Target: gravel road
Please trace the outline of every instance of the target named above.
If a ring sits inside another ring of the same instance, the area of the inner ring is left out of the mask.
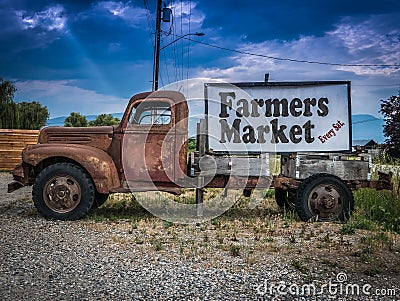
[[[6,184],[12,180],[9,174],[0,173],[0,300],[273,300],[331,300],[400,300],[399,244],[397,235],[391,250],[375,252],[377,263],[381,256],[385,264],[375,276],[368,276],[362,272],[360,259],[350,254],[357,248],[358,237],[341,237],[341,242],[332,236],[329,248],[317,247],[317,242],[323,241],[326,230],[336,234],[342,225],[323,225],[316,228],[311,224],[295,223],[276,231],[273,238],[255,241],[248,232],[239,229],[234,242],[227,242],[227,237],[219,239],[228,243],[224,244],[216,242],[224,230],[215,230],[212,225],[183,226],[175,225],[164,228],[161,220],[143,220],[133,227],[131,220],[99,221],[88,219],[71,222],[46,220],[37,214],[30,196],[31,188],[24,188],[11,194],[6,194]],[[303,231],[314,231],[318,228],[319,234],[309,240],[295,239]],[[358,295],[345,290],[347,284],[366,290]],[[244,251],[236,255],[229,251],[233,244],[239,244]],[[163,242],[157,247],[156,241],[160,238]],[[307,287],[317,291],[307,291]],[[386,296],[382,296],[382,288]]]

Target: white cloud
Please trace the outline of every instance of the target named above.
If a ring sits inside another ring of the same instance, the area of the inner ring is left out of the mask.
[[[170,8],[172,8],[175,22],[178,18],[180,23],[182,20],[183,26],[187,26],[190,21],[190,26],[194,28],[200,28],[205,18],[205,14],[198,8],[198,3],[191,1],[183,1],[181,2],[177,2],[171,3]]]
[[[16,11],[16,15],[23,29],[28,29],[39,28],[44,29],[48,31],[60,31],[64,30],[65,26],[66,26],[67,18],[64,13],[65,12],[64,7],[58,4],[50,7],[44,10],[39,12],[29,13],[25,11]]]
[[[137,27],[142,24],[146,19],[146,10],[140,7],[136,7],[130,2],[125,3],[118,1],[102,1],[94,4],[94,10],[104,11],[108,13],[112,17],[120,18],[124,20],[128,24],[133,27]]]
[[[100,2],[96,5],[100,8],[102,8],[106,10],[115,16],[123,16],[128,7],[128,4],[125,4],[121,2],[105,1],[104,2]]]
[[[339,24],[335,30],[326,34],[342,45],[348,51],[348,57],[353,59],[355,64],[378,64],[387,65],[400,64],[400,29],[397,25],[393,26],[391,22],[392,17],[377,15],[357,23],[353,20],[349,18],[345,18],[342,24]],[[341,70],[353,72],[359,75],[378,75],[389,76],[395,73],[399,73],[399,67],[356,67],[342,67]],[[397,20],[399,16],[395,18]]]
[[[17,81],[15,84],[17,88],[16,101],[37,101],[48,107],[51,117],[66,116],[73,111],[88,115],[93,114],[108,113],[123,112],[129,99],[125,99],[113,96],[101,94],[91,90],[83,89],[75,85],[73,81],[65,81],[67,80],[55,81],[29,80],[31,81]]]
[[[392,18],[385,16],[373,16],[363,21],[346,18],[341,23],[337,25],[335,30],[328,32],[323,36],[318,37],[310,36],[304,36],[294,40],[288,41],[275,40],[258,43],[240,43],[237,50],[244,52],[254,53],[272,57],[342,64],[364,64],[387,65],[400,64],[400,29],[396,24],[392,24]],[[400,67],[379,67],[357,66],[353,67],[306,64],[271,59],[243,54],[236,54],[229,57],[235,65],[223,71],[214,69],[204,70],[202,74],[206,76],[211,73],[220,72],[225,76],[229,76],[233,71],[245,69],[252,73],[256,70],[270,71],[319,69],[330,71],[334,70],[350,72],[359,75],[375,75],[387,76],[398,75]]]
[[[400,64],[400,29],[391,17],[371,16],[370,18],[361,21],[349,18],[343,19],[336,29],[321,36],[304,36],[294,40],[286,41],[277,40],[258,43],[247,43],[239,42],[236,49],[240,51],[275,57],[312,61],[346,64]],[[244,81],[262,81],[265,73],[269,72],[271,81],[344,80],[352,80],[353,87],[352,91],[353,113],[367,113],[378,116],[379,106],[379,99],[385,99],[391,95],[395,94],[400,85],[400,67],[375,67],[357,66],[353,67],[298,63],[236,53],[231,55],[227,54],[227,60],[231,60],[231,67],[224,69],[216,68],[198,69],[195,76],[216,78],[231,82]]]
[[[395,27],[389,28],[386,20],[392,18],[389,16],[383,16],[379,15],[370,17],[370,18],[357,23],[350,18],[344,18],[343,23],[338,25],[334,31],[328,32],[328,34],[343,41],[343,43],[347,48],[351,54],[361,53],[367,49],[371,50],[377,53],[400,51],[400,28]]]

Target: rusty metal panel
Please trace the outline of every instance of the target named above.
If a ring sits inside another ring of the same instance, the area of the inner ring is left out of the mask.
[[[272,176],[268,177],[247,177],[233,176],[229,177],[225,176],[216,176],[212,180],[205,178],[205,182],[209,183],[204,187],[209,188],[219,188],[242,189],[265,188],[269,188],[273,180]]]
[[[286,190],[289,189],[296,189],[300,186],[301,182],[301,181],[296,180],[293,178],[286,177],[282,176],[281,176],[274,177],[271,187],[278,188]]]
[[[163,126],[151,129],[145,128],[137,129],[132,129],[128,126],[124,135],[123,151],[124,173],[128,181],[138,181],[167,182],[174,180],[174,148],[175,144],[174,141],[175,137],[168,134],[169,126]]]
[[[114,130],[114,126],[102,126],[100,127],[47,127],[42,129],[40,133],[39,139],[39,143],[44,144],[74,144],[89,145],[106,151],[109,147],[112,141],[113,134]]]
[[[125,179],[134,185],[139,185],[137,181],[147,181],[156,184],[162,182],[175,182],[177,178],[184,177],[186,173],[187,147],[187,121],[188,109],[186,101],[184,97],[181,93],[170,91],[158,91],[151,94],[143,94],[146,98],[144,99],[136,97],[132,98],[121,123],[123,135],[123,140],[121,152]],[[171,114],[169,124],[141,124],[136,118],[136,116],[131,116],[135,110],[141,106],[146,106],[149,108],[165,103],[169,104]]]
[[[57,157],[62,158],[67,158],[76,162],[82,166],[89,174],[92,178],[97,189],[101,193],[107,193],[112,189],[120,186],[118,174],[112,159],[107,153],[99,149],[90,146],[69,144],[37,144],[39,145],[30,146],[25,149],[22,154],[23,161],[32,166],[36,166],[45,160]]]

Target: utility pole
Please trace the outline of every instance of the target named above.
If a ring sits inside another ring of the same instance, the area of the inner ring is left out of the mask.
[[[162,0],[157,0],[156,22],[155,46],[154,57],[153,81],[153,91],[157,91],[158,89],[159,68],[160,55],[160,51],[161,25],[161,20],[162,4]]]
[[[170,18],[172,11],[171,9],[166,7],[162,8],[162,0],[157,0],[156,23],[155,41],[154,50],[153,76],[152,87],[152,91],[157,91],[159,86],[159,73],[160,55],[160,51],[164,49],[174,43],[188,36],[194,35],[197,36],[204,36],[204,33],[198,32],[192,33],[188,33],[179,37],[161,48],[161,22],[170,22]]]

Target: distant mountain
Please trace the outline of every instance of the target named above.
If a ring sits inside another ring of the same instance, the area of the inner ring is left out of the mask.
[[[378,143],[384,143],[385,139],[383,132],[383,126],[385,123],[383,119],[374,117],[373,115],[361,114],[352,115],[353,133],[353,140],[373,140]]]
[[[356,114],[352,116],[353,130],[353,140],[373,140],[378,143],[382,143],[385,141],[385,137],[383,135],[383,130],[384,120],[380,118],[377,118],[372,115],[362,114]],[[64,117],[60,117],[52,118],[48,120],[46,125],[51,126],[64,126],[65,115]],[[196,129],[196,118],[190,118],[189,123],[189,136],[195,135]],[[85,115],[88,121],[94,120],[98,115]],[[113,117],[122,118],[123,113],[112,113]]]

